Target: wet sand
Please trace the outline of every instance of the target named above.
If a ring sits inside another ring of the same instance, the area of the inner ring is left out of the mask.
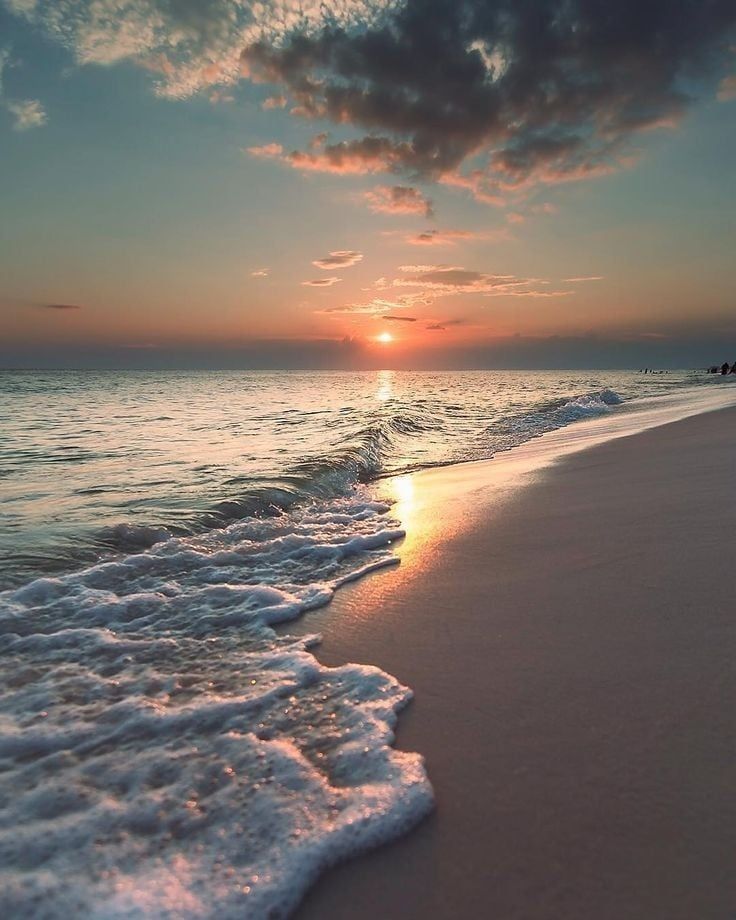
[[[499,920],[734,920],[736,905],[736,408],[702,415],[589,448],[546,466],[488,478],[489,463],[405,477],[398,485],[409,535],[399,551],[402,564],[342,590],[329,608],[303,619],[303,631],[324,633],[319,657],[329,664],[357,661],[376,664],[415,689],[415,700],[400,717],[397,746],[424,754],[437,799],[436,812],[409,836],[327,872],[296,913],[300,919],[490,917]]]

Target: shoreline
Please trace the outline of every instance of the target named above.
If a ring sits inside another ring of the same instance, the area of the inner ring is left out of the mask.
[[[532,918],[731,917],[736,898],[728,854],[736,843],[736,809],[726,793],[736,748],[736,724],[727,700],[736,694],[736,632],[731,625],[733,544],[729,540],[736,514],[736,490],[731,483],[736,450],[736,408],[724,408],[596,444],[595,423],[573,425],[579,452],[540,459],[540,442],[518,449],[504,477],[502,459],[400,477],[397,490],[408,537],[397,549],[402,565],[341,589],[330,606],[287,626],[288,633],[323,631],[316,657],[329,666],[351,661],[378,665],[415,690],[415,700],[399,718],[397,748],[423,753],[438,802],[435,813],[405,837],[328,871],[306,897],[296,917],[402,917],[405,913],[435,918],[482,915]]]

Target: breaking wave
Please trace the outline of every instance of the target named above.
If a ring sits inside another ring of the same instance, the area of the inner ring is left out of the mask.
[[[387,516],[388,506],[358,495],[262,520],[243,521],[194,539],[170,539],[152,549],[59,578],[42,578],[0,596],[0,646],[3,655],[0,754],[0,916],[211,917],[280,917],[288,913],[320,872],[332,863],[402,833],[429,811],[433,798],[420,756],[391,748],[396,715],[411,693],[388,674],[368,666],[322,667],[308,650],[319,639],[278,636],[273,627],[327,603],[341,584],[394,562],[390,546],[404,534]]]
[[[505,450],[518,446],[526,441],[552,431],[565,427],[574,422],[607,414],[615,407],[623,403],[624,399],[616,391],[607,388],[599,391],[570,398],[566,397],[550,401],[531,410],[504,418],[489,426],[486,430],[496,450]]]
[[[511,449],[530,439],[578,420],[603,414],[624,401],[614,390],[604,389],[594,393],[550,401],[521,414],[504,417],[483,429],[476,429],[469,423],[467,443],[441,456],[435,453],[425,461],[420,456],[408,459],[417,447],[407,448],[407,442],[419,440],[431,434],[436,440],[447,428],[445,414],[424,409],[392,411],[392,406],[379,418],[371,420],[338,443],[328,455],[305,458],[293,464],[280,476],[266,483],[254,483],[246,477],[229,479],[227,484],[234,490],[242,487],[245,494],[235,494],[190,519],[184,524],[156,526],[122,523],[97,531],[99,544],[110,549],[128,552],[150,546],[176,535],[190,535],[251,517],[265,517],[285,511],[297,504],[344,496],[357,486],[385,476],[402,474],[424,468],[490,457],[497,451]]]

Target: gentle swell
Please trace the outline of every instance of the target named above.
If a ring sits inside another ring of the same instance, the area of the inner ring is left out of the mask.
[[[276,480],[262,484],[231,481],[233,488],[243,484],[247,491],[218,503],[211,509],[190,520],[186,526],[178,525],[154,527],[124,523],[98,531],[97,537],[100,547],[125,552],[146,548],[173,536],[191,535],[251,517],[265,517],[283,512],[300,503],[330,499],[348,494],[356,485],[368,483],[385,475],[397,475],[425,467],[449,464],[490,457],[497,451],[515,447],[527,440],[575,421],[604,413],[624,401],[614,390],[605,389],[595,393],[557,400],[540,405],[531,411],[502,418],[470,438],[463,449],[448,454],[444,460],[422,463],[402,461],[402,451],[407,440],[420,438],[430,432],[436,436],[442,432],[443,423],[441,415],[418,409],[398,411],[371,421],[342,442],[328,456],[305,459],[293,464]]]

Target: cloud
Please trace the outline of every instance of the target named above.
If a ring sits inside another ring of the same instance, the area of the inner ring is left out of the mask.
[[[420,215],[428,218],[433,216],[433,209],[432,202],[417,189],[410,186],[388,186],[382,185],[364,193],[363,197],[366,201],[370,210],[374,212],[401,215]]]
[[[410,275],[407,271],[412,266],[401,266],[407,277],[398,278],[393,282],[395,286],[414,286],[446,293],[491,293],[500,288],[505,290],[516,286],[529,284],[528,279],[518,279],[511,275],[498,275],[475,271],[453,266],[413,266],[420,270]]]
[[[416,266],[407,265],[399,267],[402,275],[391,282],[392,287],[410,287],[419,288],[430,301],[440,297],[468,294],[475,294],[487,297],[505,296],[539,298],[569,296],[573,291],[540,290],[539,287],[549,284],[547,280],[532,278],[520,278],[513,275],[491,274],[449,265],[430,265]]]
[[[600,281],[604,280],[604,276],[577,276],[562,279],[564,283],[570,283],[593,282]]]
[[[736,73],[723,78],[719,85],[717,96],[718,100],[724,102],[736,99]]]
[[[479,240],[486,240],[505,241],[512,238],[506,228],[500,228],[496,230],[483,232],[473,231],[432,229],[415,234],[411,234],[405,237],[405,241],[412,245],[437,246],[456,245],[458,241]]]
[[[329,277],[327,278],[320,279],[301,281],[302,285],[316,287],[329,287],[341,281],[342,279],[335,277]]]
[[[408,322],[413,323],[417,321],[416,317],[412,317],[397,315],[386,314],[381,317],[382,320],[404,322]]]
[[[22,132],[33,128],[43,126],[47,121],[47,115],[41,103],[37,100],[8,100],[5,105],[9,112],[14,116],[15,120],[13,126],[14,130]]]
[[[5,5],[70,50],[79,65],[109,66],[128,60],[152,73],[157,94],[175,99],[228,88],[243,80],[273,85],[272,100],[290,100],[292,114],[350,133],[336,140],[321,134],[317,143],[287,153],[277,143],[250,148],[251,154],[278,160],[300,170],[350,174],[389,172],[463,188],[481,202],[501,205],[510,194],[536,183],[560,183],[606,175],[635,162],[635,141],[640,132],[678,123],[694,100],[694,93],[713,87],[732,64],[731,49],[736,29],[736,6],[727,0],[615,0],[342,0],[332,3],[300,0],[7,0]],[[733,77],[721,81],[720,98],[733,98]],[[42,116],[29,113],[29,126]]]
[[[344,304],[331,307],[319,312],[330,314],[362,314],[383,317],[387,311],[413,309],[419,306],[425,306],[431,304],[431,298],[422,293],[413,292],[392,295],[390,299],[385,297],[375,297],[367,302]]]
[[[416,273],[431,272],[436,270],[440,270],[442,266],[423,264],[406,264],[399,266],[398,270],[405,273]]]
[[[537,298],[557,298],[574,295],[574,290],[559,290],[549,287],[550,282],[544,279],[519,277],[509,274],[496,274],[466,269],[460,266],[441,264],[405,264],[398,267],[399,276],[392,278],[383,277],[376,280],[371,287],[363,290],[381,292],[366,301],[333,307],[323,312],[377,315],[390,311],[392,315],[397,316],[393,311],[413,310],[431,305],[441,298],[466,295],[473,295],[485,298],[496,297]],[[454,321],[447,321],[440,325],[452,325]]]
[[[328,135],[320,134],[313,138],[307,151],[295,150],[280,157],[281,161],[304,172],[318,172],[342,175],[362,175],[399,169],[408,149],[408,144],[393,141],[385,137],[370,136],[357,140],[328,143]]]
[[[328,256],[320,259],[315,260],[311,263],[317,267],[324,270],[332,270],[338,268],[345,268],[353,266],[363,260],[363,255],[361,252],[349,250],[331,251]]]
[[[664,1],[619,0],[614,5],[587,0],[566,3],[543,0],[410,0],[384,6],[384,11],[362,29],[343,25],[314,31],[300,30],[279,43],[263,38],[246,47],[243,56],[251,74],[279,86],[295,98],[300,116],[364,131],[364,136],[291,157],[292,165],[343,172],[368,172],[380,169],[411,174],[465,187],[481,200],[498,203],[506,192],[537,182],[556,183],[601,176],[633,163],[632,143],[638,132],[679,121],[691,103],[696,80],[708,81],[723,67],[736,23],[736,6],[716,0],[680,0],[676,6]]]
[[[284,108],[287,104],[288,101],[286,96],[282,95],[270,96],[262,102],[261,107],[264,111]]]
[[[465,320],[461,318],[457,318],[455,319],[447,320],[439,322],[435,322],[428,324],[425,328],[429,331],[445,331],[449,327],[457,326],[465,324]]]
[[[533,289],[529,290],[520,290],[501,290],[486,296],[502,296],[534,298],[551,298],[572,296],[575,292],[571,290],[548,291],[546,290],[542,291]]]
[[[524,208],[524,212],[514,211],[506,213],[506,221],[511,224],[519,225],[525,223],[529,216],[546,215],[552,215],[557,213],[557,207],[548,201],[540,204],[530,205]]]
[[[223,90],[215,89],[209,94],[209,101],[213,104],[225,104],[232,103],[236,100],[233,94]]]
[[[283,153],[283,149],[282,145],[275,143],[270,143],[258,146],[253,146],[246,148],[246,152],[255,158],[266,159],[278,159],[282,157]]]
[[[3,92],[3,83],[4,71],[10,58],[10,53],[9,49],[5,48],[0,48],[0,97]]]
[[[386,4],[372,0],[346,0],[330,5],[312,0],[147,0],[5,0],[6,6],[70,50],[78,64],[108,66],[130,60],[154,74],[156,94],[181,100],[211,87],[231,86],[250,75],[248,65],[242,58],[243,49],[258,40],[278,47],[289,36],[316,36],[324,27],[349,29],[359,26],[369,26],[382,14]]]
[[[81,309],[81,306],[76,304],[58,303],[44,303],[36,305],[40,308],[58,311],[72,311]]]
[[[264,278],[269,276],[270,270],[271,269],[266,268],[262,269],[255,270],[250,273],[251,277],[258,278]]]

